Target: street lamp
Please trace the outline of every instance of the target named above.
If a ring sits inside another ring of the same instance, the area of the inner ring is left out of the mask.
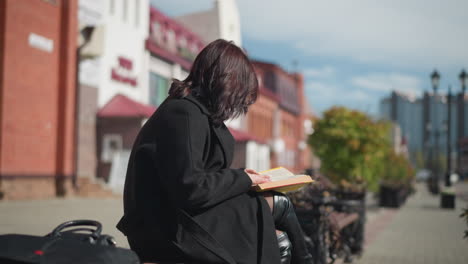
[[[445,130],[447,142],[447,170],[445,176],[445,188],[441,195],[441,208],[455,208],[455,194],[451,188],[452,183],[450,178],[452,170],[451,154],[452,150],[451,141],[452,115],[452,92],[451,87],[449,85],[447,95],[447,109],[446,130]],[[440,75],[435,69],[430,75],[432,86],[434,93],[434,100],[433,102],[434,108],[432,112],[432,126],[435,139],[435,144],[434,148],[435,152],[434,173],[430,180],[429,185],[431,192],[435,194],[439,192],[439,164],[438,160],[439,150],[439,143],[440,129],[437,122],[438,106],[437,108],[438,98],[437,92],[440,80]],[[466,88],[466,83],[468,80],[468,75],[463,69],[459,76],[460,82],[462,87],[461,92],[458,96],[458,136],[457,134],[458,139],[464,136],[464,95]]]
[[[435,69],[430,76],[431,78],[432,86],[434,93],[433,97],[434,101],[434,110],[432,111],[433,115],[432,125],[435,139],[435,142],[433,158],[434,173],[430,180],[430,188],[432,193],[437,194],[439,193],[439,161],[438,163],[439,157],[439,141],[438,143],[439,135],[439,130],[437,120],[437,91],[439,84],[440,78],[440,74]]]
[[[461,85],[463,95],[465,93],[466,87],[466,82],[468,78],[468,74],[466,73],[464,69],[463,69],[460,74],[459,77]]]
[[[447,97],[447,137],[446,135],[447,141],[447,168],[445,180],[445,187],[449,187],[451,186],[451,182],[450,177],[452,169],[451,166],[451,137],[451,102],[452,100],[451,87],[449,84],[449,87]]]
[[[432,74],[431,75],[431,81],[433,86],[434,94],[438,93],[437,92],[437,89],[439,85],[440,78],[440,74],[436,71],[438,70],[434,70]]]
[[[458,167],[457,165],[459,175],[463,175],[465,173],[461,169],[462,162],[461,157],[461,151],[458,144],[460,141],[465,135],[465,98],[466,84],[468,80],[468,75],[464,69],[463,69],[459,75],[459,78],[461,86],[461,91],[462,92],[458,93],[457,100],[457,120],[458,125],[456,141],[457,143],[457,161]]]

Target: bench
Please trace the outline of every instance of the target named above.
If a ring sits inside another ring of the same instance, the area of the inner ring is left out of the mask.
[[[330,223],[332,227],[333,228],[338,231],[342,230],[345,227],[358,220],[360,216],[356,213],[350,213],[338,212],[334,211],[330,213],[329,217]]]

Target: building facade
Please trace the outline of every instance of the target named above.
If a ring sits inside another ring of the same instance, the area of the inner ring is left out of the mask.
[[[414,163],[418,155],[423,157],[425,162],[425,166],[429,168],[435,166],[436,163],[440,165],[446,159],[447,153],[447,134],[449,130],[447,126],[448,105],[447,96],[425,92],[422,98],[412,98],[402,93],[393,91],[390,96],[381,100],[380,107],[381,116],[386,119],[394,122],[400,126],[402,137],[407,143],[410,158]],[[451,157],[453,164],[457,164],[457,170],[461,168],[458,160],[461,152],[458,143],[463,138],[468,136],[468,130],[462,128],[468,123],[467,112],[468,114],[468,100],[463,96],[465,103],[460,105],[460,95],[452,97],[451,108],[451,125],[450,129],[451,135],[450,145],[452,150]],[[463,174],[468,172],[457,171]]]
[[[401,139],[407,142],[409,151],[414,154],[423,150],[424,141],[422,135],[424,131],[423,122],[423,101],[400,92],[393,91],[389,97],[382,100],[380,106],[381,116],[385,119],[390,120],[397,124],[400,130],[399,134]]]
[[[143,105],[147,102],[148,86],[148,53],[145,48],[145,42],[148,37],[149,11],[149,0],[143,0],[129,1],[125,0],[79,0],[78,16],[79,20],[79,37],[78,41],[79,69],[77,73],[79,81],[78,91],[77,146],[77,169],[79,189],[84,189],[89,182],[95,182],[96,176],[109,182],[113,159],[105,153],[115,153],[116,159],[120,152],[124,150],[122,144],[128,133],[112,130],[113,126],[108,125],[110,117],[100,115],[104,108],[113,101],[124,97],[129,100]],[[128,125],[129,117],[124,115],[120,117],[112,116],[116,126],[124,127]],[[136,129],[132,127],[128,127],[132,131]]]
[[[242,48],[240,17],[237,5],[235,0],[215,0],[213,8],[198,12],[192,13],[177,17],[175,18],[180,22],[201,37],[205,43],[209,43],[219,38],[231,41]]]
[[[259,99],[250,108],[246,116],[247,122],[246,131],[260,137],[264,141],[268,142],[270,149],[270,161],[272,167],[283,166],[295,172],[302,172],[311,167],[310,150],[306,142],[308,136],[311,132],[311,123],[307,113],[307,105],[304,94],[304,87],[302,75],[295,73],[289,73],[277,65],[265,62],[257,61],[253,61],[260,87]]]
[[[0,2],[0,192],[4,199],[42,198],[66,195],[72,191],[72,182],[76,174],[75,153],[75,135],[76,77],[77,19],[77,0],[5,0]]]
[[[145,102],[156,107],[167,97],[169,89],[173,79],[184,80],[189,72],[193,61],[197,55],[205,45],[201,38],[174,19],[167,16],[160,11],[156,7],[151,7],[150,11],[149,36],[146,40],[145,47],[148,52],[149,66],[149,87],[147,97],[149,101]]]
[[[148,5],[146,18],[147,22],[141,24],[143,32],[135,42],[132,34],[120,36],[134,42],[133,53],[142,54],[142,58],[132,61],[123,56],[117,56],[118,67],[111,69],[111,80],[121,83],[112,90],[107,86],[102,87],[108,91],[101,93],[107,101],[99,110],[97,116],[97,155],[98,159],[97,176],[106,181],[117,193],[122,190],[128,160],[133,142],[139,130],[145,121],[166,98],[173,78],[182,80],[187,76],[194,58],[205,45],[200,38],[173,19],[169,18],[157,9]],[[130,75],[134,68],[137,78]],[[122,84],[127,86],[125,92]],[[122,75],[116,77],[117,72]],[[128,109],[122,112],[121,108]]]

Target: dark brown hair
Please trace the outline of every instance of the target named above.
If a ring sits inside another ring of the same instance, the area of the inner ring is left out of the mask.
[[[251,63],[243,51],[233,43],[220,39],[212,42],[204,48],[196,58],[189,75],[184,81],[174,79],[169,92],[169,97],[174,98],[181,98],[186,96],[190,93],[198,99],[207,107],[211,114],[211,120],[215,123],[219,124],[228,119],[237,117],[247,112],[249,106],[257,100],[258,84],[255,72]]]

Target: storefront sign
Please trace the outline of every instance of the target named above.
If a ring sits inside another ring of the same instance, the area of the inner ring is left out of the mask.
[[[35,48],[51,53],[53,50],[54,46],[54,42],[53,40],[40,35],[34,33],[30,33],[28,39],[28,41],[29,45]]]
[[[118,66],[113,68],[111,73],[111,77],[113,80],[128,84],[132,86],[137,86],[137,78],[132,76],[133,62],[130,60],[121,56],[119,57],[118,58]]]
[[[45,2],[49,3],[53,5],[57,5],[57,0],[42,0]]]

